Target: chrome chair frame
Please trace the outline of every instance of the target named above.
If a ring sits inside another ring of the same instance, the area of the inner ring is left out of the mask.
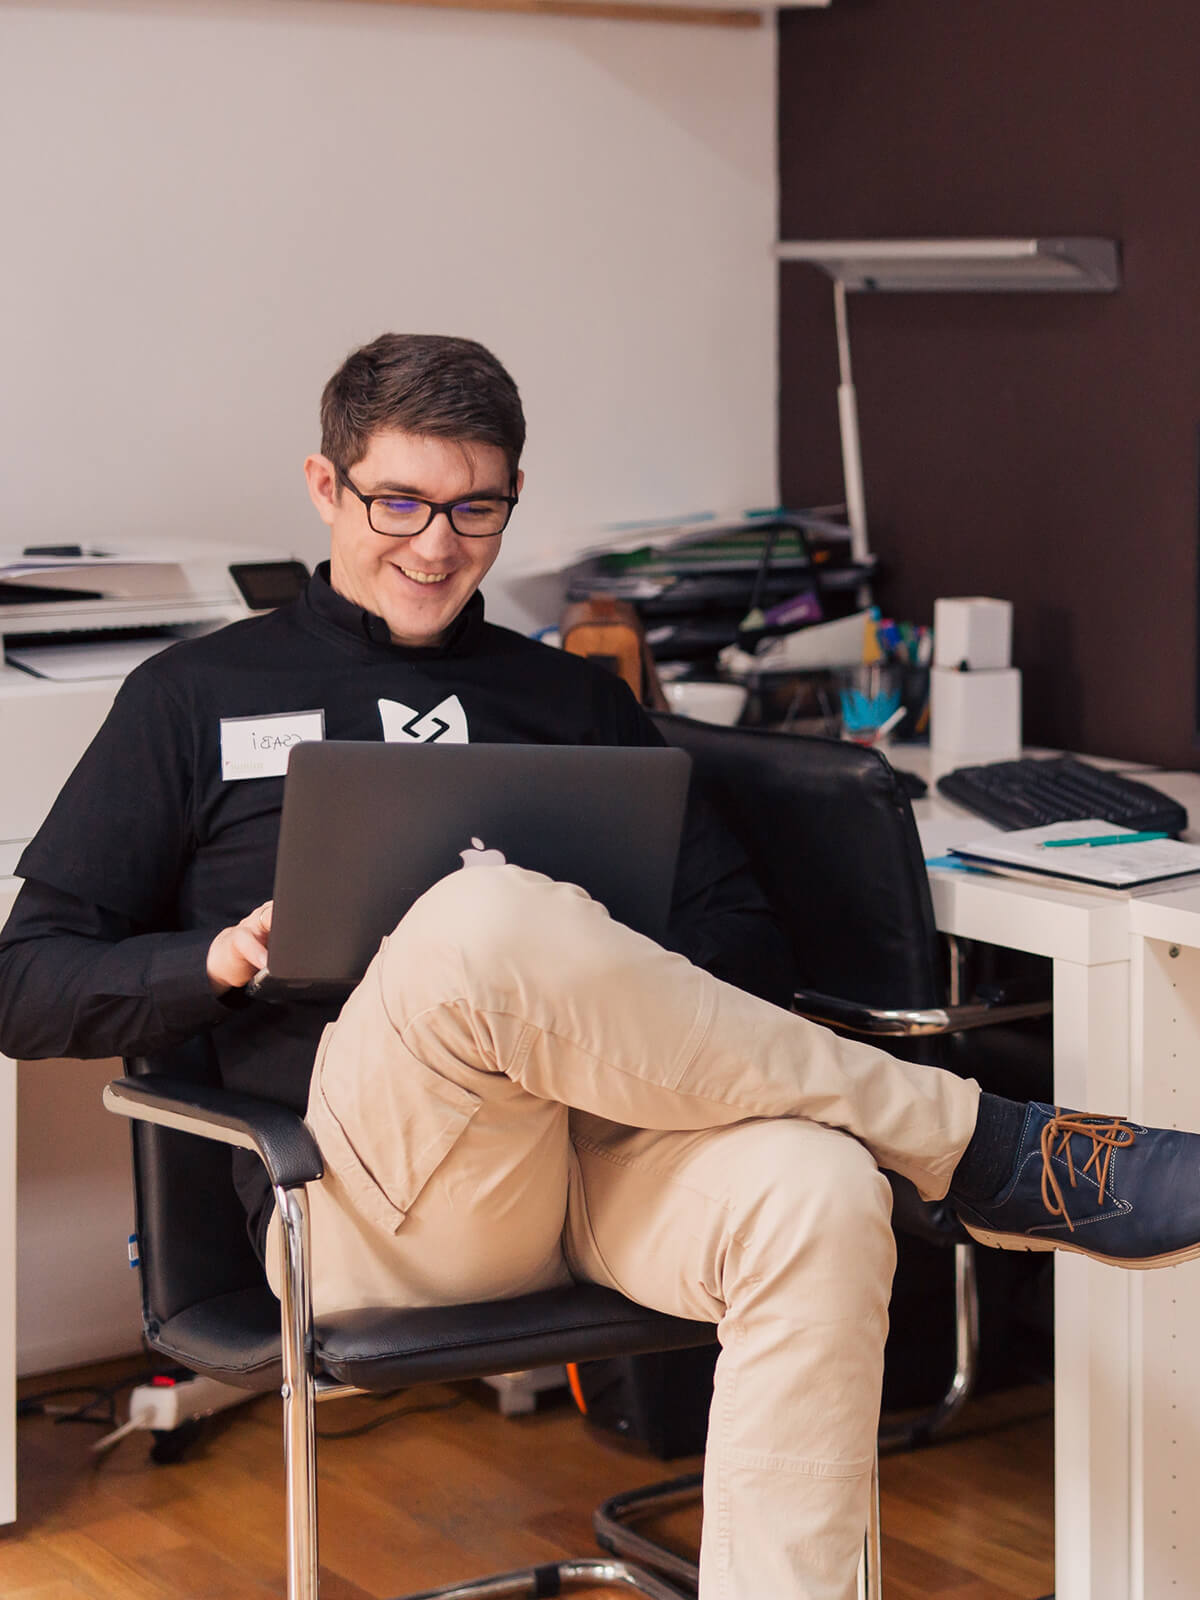
[[[877,1008],[809,990],[796,991],[792,1009],[814,1022],[872,1039],[929,1039],[987,1027],[1045,1017],[1053,1011],[1050,1001],[1012,1003],[962,1002],[967,957],[961,941],[952,935],[945,937],[950,956],[949,1004],[927,1009]],[[925,1443],[948,1424],[968,1400],[977,1382],[979,1359],[979,1312],[975,1245],[968,1240],[954,1244],[955,1298],[955,1367],[945,1391],[929,1410],[909,1422],[881,1424],[880,1445],[883,1450],[906,1450]]]
[[[267,1167],[280,1220],[280,1335],[282,1378],[287,1600],[320,1600],[315,1405],[325,1400],[371,1391],[318,1372],[318,1342],[312,1310],[311,1247],[306,1186],[322,1176],[321,1154],[301,1118],[285,1108],[208,1088],[201,1093],[188,1083],[155,1076],[119,1078],[102,1091],[105,1108],[129,1119],[192,1134],[256,1153]],[[644,1540],[645,1562],[591,1557],[552,1562],[401,1597],[397,1600],[497,1600],[504,1596],[553,1596],[580,1587],[604,1587],[646,1596],[648,1600],[690,1600],[699,1585],[695,1565]],[[872,1512],[858,1577],[860,1600],[880,1600],[877,1477],[872,1482]],[[587,1349],[563,1354],[562,1359],[586,1359],[601,1352]],[[597,1519],[598,1543],[620,1557],[623,1553],[601,1535]],[[497,1369],[482,1364],[477,1371],[457,1375],[484,1376]],[[614,1518],[615,1541],[626,1537]],[[686,1339],[675,1338],[674,1347],[686,1347]]]
[[[644,1517],[663,1514],[679,1506],[695,1502],[702,1490],[702,1474],[692,1473],[608,1498],[593,1514],[593,1527],[598,1544],[605,1550],[650,1565],[670,1579],[684,1585],[691,1596],[699,1589],[697,1564],[662,1543],[638,1532],[634,1524]],[[871,1478],[867,1525],[857,1579],[857,1600],[882,1600],[881,1524],[877,1449]]]
[[[200,1109],[189,1086],[158,1078],[124,1078],[106,1086],[102,1098],[107,1109],[119,1115],[254,1151],[274,1173],[273,1192],[281,1221],[280,1334],[282,1370],[287,1600],[319,1600],[320,1588],[317,1509],[316,1406],[321,1401],[370,1391],[320,1374],[317,1369],[317,1341],[312,1310],[311,1249],[306,1184],[322,1176],[321,1156],[300,1118],[278,1106],[262,1106],[276,1127],[258,1130],[246,1116],[247,1099],[209,1090]],[[600,1558],[552,1562],[401,1598],[407,1600],[481,1600],[504,1596],[551,1596],[572,1588],[601,1586],[639,1594],[651,1600],[687,1600],[688,1593],[657,1574],[625,1561]],[[284,1164],[290,1169],[281,1173],[278,1153],[268,1148],[281,1123],[291,1122],[284,1134],[296,1140],[301,1158]],[[221,1101],[237,1108],[224,1115]]]

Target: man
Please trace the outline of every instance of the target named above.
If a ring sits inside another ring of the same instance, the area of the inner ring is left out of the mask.
[[[316,1311],[374,1302],[445,1303],[516,1294],[585,1276],[659,1309],[719,1323],[721,1342],[707,1453],[701,1585],[705,1600],[848,1600],[865,1518],[893,1258],[885,1167],[909,1177],[928,1198],[952,1193],[965,1222],[986,1241],[1021,1248],[1065,1247],[1148,1266],[1200,1254],[1200,1139],[980,1096],[977,1085],[838,1038],[747,991],[784,1000],[789,980],[780,942],[737,851],[709,819],[693,814],[684,841],[667,950],[616,924],[579,890],[509,866],[449,876],[414,905],[339,1014],[248,1000],[244,986],[265,961],[282,777],[241,779],[221,740],[231,722],[323,713],[326,738],[443,737],[490,741],[657,743],[657,734],[616,678],[485,623],[478,590],[522,489],[523,416],[513,381],[491,354],[467,340],[387,335],[351,355],[324,391],[322,450],[304,463],[310,495],[331,536],[331,558],[296,604],[171,649],[129,676],[106,723],[18,866],[26,883],[0,945],[0,1048],[19,1057],[145,1053],[206,1029],[226,1083],[305,1108],[327,1166],[311,1197]],[[275,1225],[265,1182],[248,1160],[236,1173],[255,1241],[275,1282]]]

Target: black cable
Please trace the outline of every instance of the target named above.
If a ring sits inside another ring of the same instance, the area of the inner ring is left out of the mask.
[[[45,1414],[45,1401],[62,1396],[82,1394],[85,1398],[79,1406],[53,1418],[55,1425],[77,1422],[111,1426],[116,1422],[116,1398],[122,1391],[162,1376],[177,1378],[188,1375],[183,1368],[145,1368],[107,1385],[67,1385],[45,1390],[23,1397],[17,1404],[17,1417]],[[103,1412],[92,1416],[92,1410],[102,1402],[107,1402],[107,1409]]]
[[[446,1401],[440,1402],[429,1402],[419,1405],[398,1407],[383,1415],[351,1428],[331,1431],[317,1429],[317,1438],[324,1440],[338,1440],[361,1436],[400,1418],[453,1409],[463,1403],[463,1395],[457,1395]]]
[[[70,1395],[83,1395],[91,1397],[85,1404],[92,1404],[101,1391],[95,1386],[83,1385],[65,1385],[32,1393],[19,1399],[15,1410],[18,1418],[28,1415],[43,1414],[46,1401]]]
[[[771,525],[767,530],[754,579],[751,594],[748,615],[764,609],[762,603],[765,598],[766,588],[776,547],[781,531],[780,525]]]

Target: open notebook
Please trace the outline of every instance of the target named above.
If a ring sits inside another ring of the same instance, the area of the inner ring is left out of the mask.
[[[1066,886],[1122,892],[1152,892],[1184,878],[1200,875],[1200,846],[1166,838],[1119,844],[1058,846],[1047,848],[1048,842],[1072,839],[1134,837],[1134,831],[1097,819],[1083,819],[1005,833],[998,832],[951,849],[949,853],[969,863],[1016,876],[1058,879]]]

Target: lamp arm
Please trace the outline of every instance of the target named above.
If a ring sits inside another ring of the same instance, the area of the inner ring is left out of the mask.
[[[839,365],[838,412],[847,518],[851,533],[851,555],[856,562],[865,562],[869,556],[869,550],[856,393],[852,376],[845,284],[835,279],[833,286]]]

